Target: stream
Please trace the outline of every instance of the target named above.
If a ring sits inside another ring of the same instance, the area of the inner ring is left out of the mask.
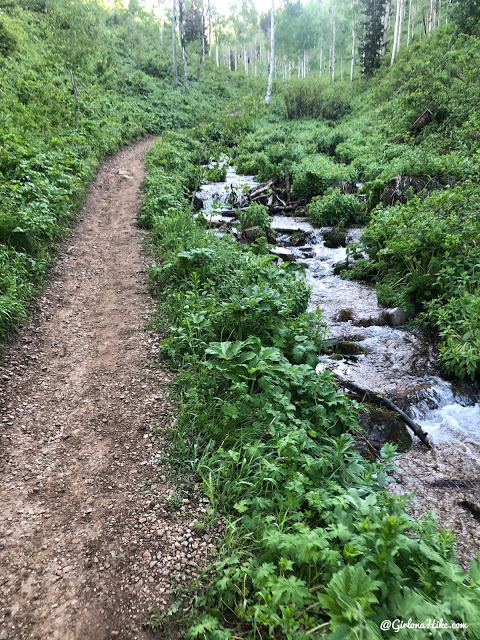
[[[354,342],[364,348],[365,354],[352,356],[344,355],[341,361],[321,354],[318,368],[327,368],[341,377],[362,387],[388,396],[411,416],[428,434],[435,448],[431,453],[414,438],[414,444],[398,461],[397,483],[392,490],[398,493],[417,493],[413,511],[417,516],[435,507],[440,523],[454,530],[459,541],[457,552],[464,566],[480,547],[480,521],[464,503],[474,501],[477,506],[480,487],[480,419],[479,386],[475,383],[452,382],[443,378],[436,356],[435,346],[420,328],[409,326],[390,327],[381,318],[385,310],[378,302],[374,288],[367,284],[343,279],[334,273],[334,265],[346,260],[346,249],[342,247],[332,249],[325,246],[324,237],[329,229],[314,228],[307,219],[273,216],[272,227],[277,233],[277,245],[289,248],[304,267],[307,281],[313,289],[309,310],[320,308],[328,329],[327,338],[334,342],[341,339]],[[205,184],[196,195],[206,204],[204,213],[214,227],[231,226],[233,213],[218,204],[217,211],[211,211],[213,200],[226,202],[232,192],[238,194],[256,184],[253,177],[239,175],[229,166],[226,183]],[[302,246],[293,246],[292,234],[300,231],[306,234]],[[348,229],[347,241],[354,242],[360,239],[361,229]]]

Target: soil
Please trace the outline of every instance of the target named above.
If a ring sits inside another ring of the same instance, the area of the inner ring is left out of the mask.
[[[169,470],[168,455],[172,408],[167,395],[172,375],[157,364],[158,335],[145,329],[155,306],[148,289],[143,250],[144,234],[136,225],[144,170],[144,153],[155,142],[152,138],[138,142],[109,158],[99,171],[88,192],[86,203],[41,296],[35,304],[30,324],[3,350],[0,389],[2,396],[0,420],[0,500],[2,515],[0,526],[0,640],[144,639],[150,636],[144,625],[150,610],[162,611],[173,601],[172,586],[188,583],[197,573],[197,565],[207,564],[213,545],[213,533],[207,529],[197,532],[192,523],[206,514],[207,500],[190,493],[191,486],[177,487]]]

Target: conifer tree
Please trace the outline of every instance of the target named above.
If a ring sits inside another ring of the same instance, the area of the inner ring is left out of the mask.
[[[386,0],[362,0],[364,17],[362,25],[363,31],[360,52],[362,59],[363,73],[370,74],[380,65],[382,48],[384,39],[384,20]]]

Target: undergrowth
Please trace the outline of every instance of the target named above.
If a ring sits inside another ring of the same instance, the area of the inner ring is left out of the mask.
[[[452,532],[439,530],[430,515],[417,522],[406,512],[407,499],[387,493],[396,448],[386,444],[378,462],[367,462],[355,450],[351,433],[357,428],[356,405],[339,392],[329,372],[316,373],[317,354],[323,340],[322,319],[305,312],[310,292],[301,273],[291,264],[275,267],[270,256],[256,256],[249,248],[206,230],[191,214],[187,188],[173,204],[158,204],[163,180],[185,185],[194,172],[199,148],[209,142],[206,134],[191,130],[175,134],[177,143],[182,136],[180,168],[169,157],[169,134],[149,153],[149,174],[141,220],[148,225],[158,250],[158,260],[149,271],[163,308],[168,311],[171,324],[162,348],[178,372],[175,386],[179,412],[174,431],[174,455],[200,477],[213,509],[213,516],[226,518],[227,528],[218,558],[207,575],[190,593],[193,608],[186,638],[219,640],[249,638],[305,640],[321,636],[343,640],[383,638],[380,626],[382,620],[442,618],[469,625],[467,630],[423,630],[401,629],[399,638],[480,638],[480,566],[475,561],[468,575],[456,563]]]

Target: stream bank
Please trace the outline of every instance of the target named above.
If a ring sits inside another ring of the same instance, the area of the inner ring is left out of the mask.
[[[423,427],[434,444],[432,453],[416,442],[398,459],[397,485],[391,490],[398,494],[416,493],[413,510],[416,516],[434,508],[441,525],[451,528],[457,535],[459,559],[465,567],[480,546],[480,523],[478,519],[476,492],[480,483],[480,410],[478,385],[451,382],[442,378],[434,346],[424,332],[417,327],[390,326],[385,319],[385,309],[379,305],[375,291],[372,287],[364,283],[341,279],[333,266],[346,260],[346,247],[329,248],[324,241],[329,229],[314,228],[307,220],[274,215],[271,228],[277,232],[277,244],[288,249],[305,268],[307,282],[313,287],[309,310],[314,311],[319,307],[328,326],[328,338],[332,344],[340,340],[355,343],[360,346],[359,353],[341,356],[320,355],[319,367],[327,368],[342,378],[378,393],[388,395]],[[204,185],[197,195],[206,205],[207,220],[216,228],[232,227],[234,212],[217,205],[217,211],[210,213],[210,207],[214,200],[225,202],[232,193],[242,193],[255,185],[254,177],[239,176],[230,166],[226,182]],[[358,241],[361,229],[349,229],[346,236],[350,242]],[[291,241],[295,234],[303,234],[301,243]]]

